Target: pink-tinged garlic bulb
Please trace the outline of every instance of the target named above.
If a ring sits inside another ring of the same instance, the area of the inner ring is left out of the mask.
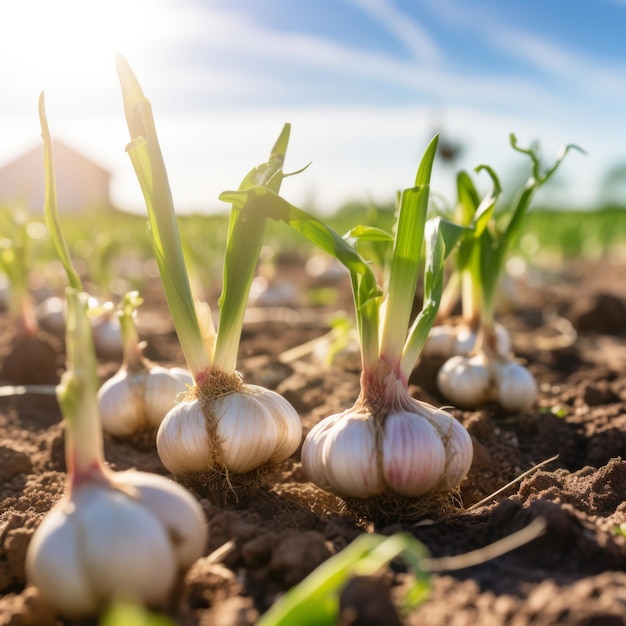
[[[304,441],[301,455],[303,468],[312,481],[322,488],[343,497],[366,498],[386,493],[410,497],[422,496],[438,488],[449,490],[458,487],[469,471],[473,455],[472,440],[463,426],[448,413],[412,398],[402,383],[389,374],[384,383],[385,397],[383,402],[370,403],[364,393],[351,409],[324,419],[311,429]]]

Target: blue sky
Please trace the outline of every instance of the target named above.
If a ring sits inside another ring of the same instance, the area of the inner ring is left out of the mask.
[[[604,174],[615,164],[626,162],[626,52],[626,0],[421,0],[236,0],[109,0],[105,2],[25,0],[0,7],[5,34],[0,43],[0,77],[4,86],[0,106],[0,165],[40,141],[37,113],[37,96],[44,89],[51,132],[112,171],[114,201],[131,210],[142,210],[142,199],[124,148],[127,137],[113,57],[114,50],[125,55],[151,101],[178,211],[226,209],[216,198],[222,190],[235,187],[249,168],[263,160],[285,121],[292,123],[292,132],[286,170],[295,170],[312,161],[308,171],[285,182],[282,193],[293,202],[312,206],[320,212],[331,211],[347,199],[390,201],[397,190],[410,185],[423,149],[436,130],[465,148],[454,169],[440,161],[435,168],[432,187],[446,198],[453,198],[454,171],[488,162],[507,180],[527,162],[509,147],[508,134],[514,132],[523,146],[539,140],[547,160],[553,158],[562,144],[577,143],[589,154],[571,153],[561,167],[560,183],[544,190],[543,199],[561,205],[590,206],[600,198]]]

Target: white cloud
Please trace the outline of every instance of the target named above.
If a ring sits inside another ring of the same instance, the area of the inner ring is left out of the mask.
[[[560,85],[566,83],[575,91],[584,90],[587,95],[591,94],[600,100],[603,95],[618,98],[622,103],[626,103],[626,66],[600,57],[588,50],[582,50],[557,44],[539,35],[509,24],[491,11],[454,0],[432,0],[428,5],[442,22],[454,28],[473,31],[482,42],[499,54],[504,53],[525,63],[530,67],[557,80]],[[621,0],[622,4],[626,5],[626,0]]]
[[[410,19],[408,15],[397,8],[391,0],[346,0],[374,18],[379,24],[383,26],[412,53],[415,59],[425,62],[436,63],[443,58],[441,50],[428,31],[415,21]]]
[[[156,103],[158,97],[180,99],[178,93],[193,92],[211,93],[221,89],[224,93],[214,95],[218,103],[233,90],[232,99],[241,94],[248,95],[248,102],[254,102],[255,93],[265,93],[273,89],[277,97],[286,97],[291,85],[280,79],[281,68],[296,68],[305,75],[309,68],[320,70],[327,81],[340,80],[342,75],[365,85],[378,84],[381,91],[387,88],[404,89],[418,102],[474,103],[496,108],[532,109],[541,114],[556,107],[559,103],[554,94],[533,80],[519,76],[499,76],[496,82],[490,73],[467,74],[445,64],[400,59],[388,54],[357,49],[323,37],[266,28],[252,21],[250,17],[235,10],[208,10],[205,6],[202,13],[195,17],[191,12],[187,16],[195,25],[188,30],[187,46],[188,54],[207,59],[205,63],[190,64],[182,69],[178,66],[145,68],[140,64],[135,68]],[[399,39],[408,40],[411,32],[421,30],[420,25],[413,22],[406,16],[389,11],[390,3],[370,0],[349,0],[370,11],[394,13],[383,22]],[[233,59],[242,55],[249,59],[248,71],[243,63],[233,67]],[[415,52],[419,56],[433,56],[439,52]],[[320,92],[328,89],[328,83],[319,82]],[[406,32],[399,32],[399,21],[404,22]],[[520,104],[519,94],[524,94],[524,104]]]
[[[350,47],[321,37],[265,28],[235,9],[219,10],[204,4],[200,13],[189,3],[170,16],[172,29],[162,50],[140,46],[148,21],[134,24],[136,39],[124,52],[153,106],[176,204],[180,211],[223,209],[216,196],[224,189],[236,187],[249,168],[263,160],[285,121],[293,124],[286,169],[294,170],[313,160],[310,170],[284,182],[285,196],[300,204],[314,198],[317,210],[333,210],[344,200],[372,198],[380,202],[390,201],[396,191],[412,183],[420,155],[440,121],[451,138],[458,139],[466,146],[461,167],[472,168],[481,163],[490,163],[502,174],[524,160],[508,146],[508,133],[515,132],[523,146],[539,139],[550,157],[563,143],[577,142],[589,151],[589,156],[570,155],[561,169],[570,184],[567,200],[581,207],[593,203],[603,171],[624,154],[614,140],[621,130],[610,126],[610,114],[591,120],[545,81],[515,75],[494,77],[488,72],[468,74],[460,72],[443,56],[446,48],[428,36],[420,38],[421,24],[407,22],[388,0],[353,0],[363,11],[383,16],[382,26],[404,43],[416,34],[412,61]],[[101,67],[81,83],[67,77],[53,82],[45,94],[52,135],[62,137],[112,171],[114,200],[131,209],[143,211],[143,202],[124,147],[128,137],[112,57],[109,65]],[[333,105],[285,106],[285,92],[293,87],[283,79],[283,68],[296,69],[309,81],[308,69],[315,69],[318,90],[329,89],[324,80],[349,78],[370,88],[402,90],[416,104],[403,106]],[[546,44],[536,56],[537,45],[545,43],[501,24],[502,40],[492,34],[489,14],[478,16],[482,21],[462,23],[501,54],[506,45],[507,52],[550,74],[566,66],[562,80],[575,84],[575,70],[581,61],[577,53]],[[39,88],[34,80],[28,80],[27,89],[7,90],[2,104],[0,160],[16,155],[16,146],[22,139],[40,140],[36,104]],[[452,172],[437,164],[432,186],[449,197],[452,189]],[[594,73],[595,84],[606,93],[615,87],[616,68],[607,67]],[[455,19],[469,20],[460,4],[436,0],[442,11],[454,10]],[[156,21],[154,32],[145,35],[152,44],[166,38]],[[255,107],[259,94],[276,94],[276,102]],[[593,62],[582,59],[586,76]],[[12,105],[15,90],[22,94]]]
[[[177,210],[222,210],[226,207],[216,199],[221,191],[237,187],[242,177],[250,168],[266,159],[269,150],[285,122],[293,124],[286,164],[286,171],[293,171],[312,161],[312,166],[305,172],[284,182],[284,196],[300,206],[313,200],[316,211],[330,212],[347,200],[366,200],[370,197],[377,202],[391,202],[396,191],[412,184],[420,157],[432,135],[432,114],[428,107],[372,107],[360,106],[266,110],[261,123],[257,111],[232,111],[213,116],[196,115],[190,118],[160,118],[157,122]],[[460,166],[469,170],[482,163],[491,164],[505,181],[514,168],[527,168],[528,159],[513,151],[508,142],[509,132],[516,132],[520,145],[525,146],[540,138],[548,162],[555,157],[559,148],[570,139],[546,124],[538,125],[531,120],[485,113],[475,109],[457,107],[446,110],[446,128],[450,137],[460,140],[466,148]],[[554,199],[560,203],[587,206],[594,201],[601,171],[607,163],[602,157],[611,157],[606,146],[593,137],[585,136],[580,141],[591,153],[587,158],[575,153],[568,157],[560,169],[565,180],[576,180],[577,184],[563,191],[568,194]],[[117,178],[116,191],[123,204],[137,210],[144,210],[129,164],[124,163]],[[436,162],[432,189],[451,200],[454,190],[453,171]],[[189,139],[189,127],[196,128],[193,143]],[[486,184],[487,178],[483,175],[476,180]]]

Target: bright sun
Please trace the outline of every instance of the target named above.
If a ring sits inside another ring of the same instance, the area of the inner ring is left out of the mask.
[[[126,55],[139,54],[144,56],[155,49],[159,42],[164,43],[165,29],[173,25],[169,15],[175,8],[175,3],[169,0],[24,0],[5,4],[0,10],[3,26],[3,34],[0,40],[0,75],[7,86],[16,80],[21,88],[33,83],[42,88],[57,81],[82,83],[105,68],[113,68],[113,53],[117,51]]]

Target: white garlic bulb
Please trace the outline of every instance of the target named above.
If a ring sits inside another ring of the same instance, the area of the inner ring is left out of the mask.
[[[300,444],[302,433],[301,421],[295,409],[279,394],[259,386],[239,383],[236,389],[211,397],[200,397],[177,404],[166,416],[159,428],[156,442],[158,454],[166,468],[174,474],[187,474],[223,468],[229,471],[240,474],[249,472],[263,465],[280,463],[292,454]]]
[[[521,411],[530,409],[534,404],[537,398],[538,391],[536,381],[528,369],[519,363],[514,361],[510,361],[495,370],[498,393],[497,400],[500,405],[507,410],[514,411]]]
[[[50,296],[38,304],[36,310],[37,319],[42,328],[49,332],[58,334],[62,334],[65,330],[66,321],[65,300],[57,296]]]
[[[143,360],[140,367],[131,370],[123,367],[100,387],[97,395],[100,415],[103,429],[114,436],[129,436],[143,426],[158,427],[167,413],[175,404],[179,395],[187,391],[193,383],[192,375],[181,368],[166,369]]]
[[[106,360],[116,360],[122,356],[123,350],[122,331],[117,317],[111,303],[102,303],[93,297],[89,299],[91,308],[100,312],[91,319],[93,339],[97,354]],[[66,301],[58,296],[49,296],[37,306],[36,313],[38,321],[43,328],[50,332],[61,334],[65,332],[66,320]]]
[[[366,498],[385,493],[393,493],[409,497],[421,496],[435,489],[442,488],[446,490],[457,487],[470,469],[473,453],[471,438],[465,429],[450,414],[413,399],[399,381],[390,375],[384,383],[389,395],[383,411],[371,411],[363,397],[349,410],[326,418],[313,427],[305,439],[301,454],[303,468],[312,481],[322,488],[343,497]]]
[[[170,369],[156,365],[143,356],[144,343],[140,342],[135,322],[136,310],[144,302],[137,291],[126,293],[115,314],[108,317],[116,321],[120,329],[123,348],[123,362],[117,373],[103,384],[97,394],[98,408],[103,429],[114,436],[129,436],[143,427],[157,428],[169,410],[173,407],[180,396],[189,390],[194,383],[192,375],[188,371],[178,367]]]
[[[458,405],[465,408],[478,406],[484,403],[491,397],[492,375],[485,355],[481,353],[471,357],[460,355],[455,356],[447,360],[440,369],[437,376],[437,385],[443,396]]]
[[[490,355],[481,351],[471,357],[457,355],[446,361],[438,372],[437,385],[443,396],[460,407],[474,408],[490,402],[497,402],[502,408],[512,411],[522,411],[532,407],[537,397],[537,385],[531,373],[521,364],[512,360]]]
[[[91,616],[113,601],[130,599],[149,605],[162,605],[167,601],[181,571],[185,570],[203,554],[207,540],[207,528],[203,512],[197,501],[181,486],[163,477],[134,471],[106,474],[111,480],[86,480],[73,485],[71,491],[48,514],[35,532],[27,551],[26,568],[28,580],[37,587],[43,598],[58,611],[69,617]]]
[[[421,353],[425,356],[437,356],[450,358],[456,355],[470,355],[476,346],[477,334],[466,322],[457,324],[432,326]],[[498,355],[504,358],[511,354],[512,346],[511,337],[507,329],[501,324],[496,322],[494,326],[495,340],[495,349]]]
[[[93,341],[97,355],[108,360],[117,360],[122,356],[123,350],[122,333],[118,317],[108,312],[93,319],[92,324]]]

